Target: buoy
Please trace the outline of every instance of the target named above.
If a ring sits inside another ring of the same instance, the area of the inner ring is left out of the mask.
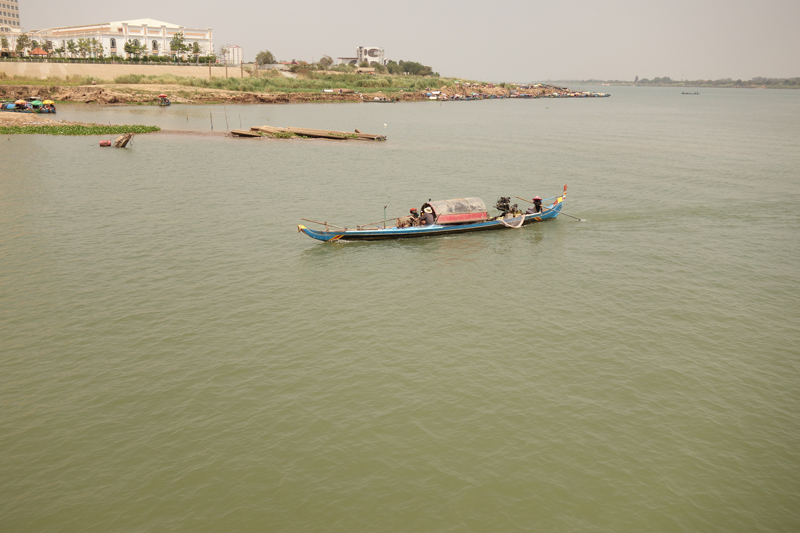
[[[107,147],[111,146],[111,141],[109,140],[102,140],[98,142],[101,147]]]

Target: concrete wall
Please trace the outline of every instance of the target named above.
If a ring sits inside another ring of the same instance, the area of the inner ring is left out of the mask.
[[[50,77],[65,78],[69,76],[93,76],[100,79],[111,81],[116,77],[127,74],[156,75],[170,74],[183,77],[209,78],[209,66],[138,65],[114,64],[62,63],[34,62],[0,62],[0,72],[4,72],[9,76],[22,76],[30,78],[43,79]],[[211,77],[226,78],[226,68],[223,66],[211,66]],[[238,67],[227,67],[227,78],[242,78],[242,70]],[[244,70],[243,77],[249,77],[248,73]]]

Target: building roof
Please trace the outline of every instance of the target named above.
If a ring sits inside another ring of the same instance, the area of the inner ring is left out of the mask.
[[[148,18],[142,19],[127,20],[107,23],[112,26],[121,26],[125,24],[133,26],[142,25],[152,26],[157,27],[164,26],[175,29],[182,27],[175,24]]]
[[[48,55],[48,52],[39,47],[35,48],[30,52],[30,55]]]
[[[146,25],[150,27],[159,27],[164,26],[171,29],[179,29],[186,26],[181,26],[172,23],[146,18],[144,19],[139,19],[110,22],[104,22],[93,24],[88,24],[72,26],[56,27],[44,29],[34,30],[30,33],[35,33],[45,31],[58,31],[87,28],[121,28],[125,24],[132,26],[137,26]]]

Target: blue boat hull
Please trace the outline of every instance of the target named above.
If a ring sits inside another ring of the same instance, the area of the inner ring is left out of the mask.
[[[384,229],[366,230],[317,231],[298,224],[298,231],[302,232],[314,239],[325,242],[341,240],[362,240],[366,241],[438,236],[480,231],[507,229],[520,225],[520,217],[525,217],[520,226],[525,226],[539,222],[555,219],[562,208],[563,201],[559,201],[539,213],[523,215],[503,220],[491,220],[483,222],[453,225],[437,225],[403,228],[392,227]]]

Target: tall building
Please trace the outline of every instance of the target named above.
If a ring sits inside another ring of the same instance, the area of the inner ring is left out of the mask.
[[[0,35],[13,33],[17,34],[21,32],[21,25],[20,20],[18,0],[0,0]]]
[[[243,61],[243,53],[242,48],[238,45],[233,44],[227,46],[225,50],[225,54],[224,59],[228,65],[240,65]]]

